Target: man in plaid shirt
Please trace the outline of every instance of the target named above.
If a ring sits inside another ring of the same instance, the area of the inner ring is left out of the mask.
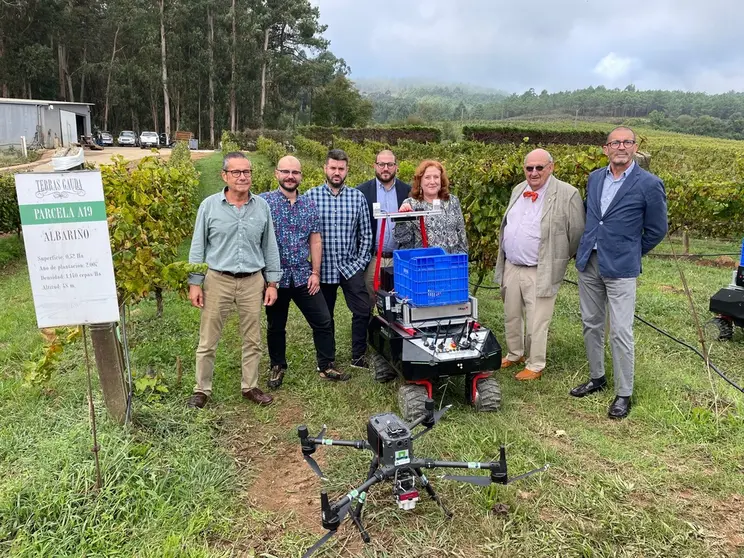
[[[323,245],[321,268],[320,288],[333,319],[338,286],[341,286],[348,307],[352,313],[352,366],[367,368],[365,356],[367,327],[370,314],[370,304],[364,278],[364,271],[370,259],[372,240],[372,232],[366,199],[361,192],[353,188],[346,187],[344,183],[348,173],[348,155],[340,149],[333,149],[328,153],[324,170],[327,180],[325,184],[309,190],[307,194],[316,204],[320,214],[321,234]]]

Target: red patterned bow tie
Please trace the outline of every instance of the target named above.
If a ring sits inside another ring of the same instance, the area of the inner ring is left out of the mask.
[[[525,191],[522,196],[526,197],[531,198],[534,203],[537,200],[538,196],[538,192],[529,191]]]

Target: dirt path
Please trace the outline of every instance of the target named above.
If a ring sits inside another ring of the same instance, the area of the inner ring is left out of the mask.
[[[100,151],[85,149],[85,161],[93,163],[97,165],[110,163],[111,159],[114,155],[121,155],[128,161],[137,161],[151,154],[151,150],[147,149],[120,147],[107,147]],[[47,150],[37,162],[19,165],[13,167],[1,168],[0,171],[19,171],[21,170],[39,172],[53,172],[51,161],[51,155],[55,152],[52,150]],[[191,152],[192,160],[197,160],[201,158],[206,157],[214,153],[212,150],[196,150]],[[164,148],[159,150],[160,155],[165,158],[169,158],[172,150],[169,148]]]

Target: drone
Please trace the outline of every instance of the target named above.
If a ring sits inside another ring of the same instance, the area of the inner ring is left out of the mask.
[[[321,479],[328,480],[312,456],[319,445],[351,447],[360,450],[367,450],[373,453],[366,481],[336,501],[331,502],[326,491],[321,490],[321,525],[329,531],[307,550],[302,558],[308,558],[334,535],[342,522],[348,515],[359,531],[363,541],[368,544],[371,539],[362,522],[362,512],[368,491],[375,485],[391,479],[393,486],[393,495],[400,510],[413,510],[419,498],[418,486],[422,487],[431,499],[435,501],[448,519],[451,515],[433,488],[422,469],[453,468],[490,471],[490,475],[471,476],[441,475],[442,479],[469,483],[479,486],[488,486],[494,483],[505,485],[547,470],[550,464],[509,479],[507,472],[506,451],[503,444],[500,448],[498,461],[478,462],[445,461],[414,457],[413,441],[430,431],[452,405],[448,405],[435,412],[433,399],[427,398],[425,402],[425,412],[410,424],[405,422],[393,413],[383,413],[372,416],[367,425],[367,440],[338,440],[324,437],[326,430],[325,424],[317,437],[310,437],[307,425],[300,425],[297,430],[304,460]],[[413,435],[413,430],[419,426],[424,427]],[[355,508],[351,509],[356,500]]]

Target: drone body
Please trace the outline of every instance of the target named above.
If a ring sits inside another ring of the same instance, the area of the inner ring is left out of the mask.
[[[447,516],[452,515],[443,504],[422,469],[445,468],[482,469],[490,471],[490,476],[456,476],[446,475],[441,478],[485,486],[493,483],[506,484],[547,469],[548,465],[513,478],[508,479],[505,449],[502,445],[499,451],[499,460],[490,462],[458,462],[416,458],[414,454],[413,443],[415,439],[430,431],[450,406],[435,412],[433,399],[427,399],[425,403],[426,413],[409,425],[393,413],[383,413],[372,416],[367,425],[367,440],[336,440],[325,438],[325,425],[317,437],[310,437],[306,425],[298,427],[303,456],[314,472],[323,479],[326,479],[312,456],[318,445],[336,445],[371,451],[373,454],[366,481],[332,504],[325,490],[321,491],[321,524],[329,531],[302,556],[307,558],[333,535],[349,512],[365,543],[369,542],[370,538],[360,520],[367,493],[372,486],[387,480],[393,481],[393,493],[399,508],[405,510],[414,509],[419,498],[418,485],[439,505]],[[413,434],[413,429],[423,425],[423,430]],[[351,506],[356,499],[356,507],[351,512]]]

